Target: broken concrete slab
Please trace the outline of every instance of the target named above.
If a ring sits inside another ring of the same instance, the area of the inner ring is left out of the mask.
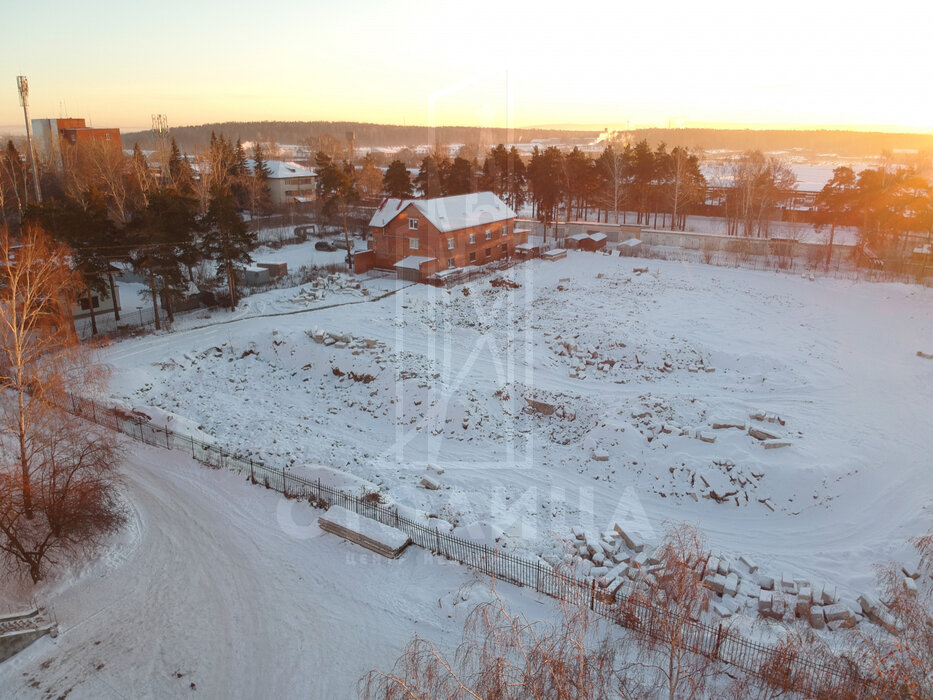
[[[791,442],[786,440],[773,439],[770,439],[762,441],[762,446],[766,449],[778,449],[791,446],[792,444]]]
[[[748,431],[748,435],[760,441],[769,440],[773,440],[778,438],[778,436],[762,429],[758,428],[750,428]]]
[[[815,629],[823,629],[825,625],[825,620],[823,611],[821,607],[814,607],[810,609],[809,618],[810,625]]]
[[[758,568],[757,564],[750,558],[743,554],[738,560],[748,569],[749,573],[753,574],[757,572]]]
[[[429,477],[425,477],[421,479],[420,485],[426,489],[431,490],[439,490],[440,486],[437,482]]]

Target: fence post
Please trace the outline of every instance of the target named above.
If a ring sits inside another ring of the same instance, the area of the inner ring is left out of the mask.
[[[255,484],[255,481],[253,463],[251,456],[250,459],[250,479],[251,483]]]
[[[437,553],[441,553],[440,542],[439,534],[439,530],[436,526],[435,530],[436,542],[436,549]]]
[[[193,436],[189,436],[191,448],[192,455],[193,459],[195,455],[194,447],[194,443]]]
[[[171,449],[170,441],[169,436],[169,430],[167,427],[165,431],[166,441],[166,447],[167,449]]]

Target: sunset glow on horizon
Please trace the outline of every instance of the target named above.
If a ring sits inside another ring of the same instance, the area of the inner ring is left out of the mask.
[[[3,12],[9,30],[0,49],[0,133],[18,129],[23,123],[14,77],[29,76],[31,117],[81,116],[94,125],[146,130],[152,114],[167,114],[170,127],[226,121],[351,121],[431,126],[448,125],[499,127],[559,126],[597,129],[631,127],[806,128],[933,132],[933,101],[924,85],[931,64],[928,28],[933,25],[931,5],[897,0],[871,12],[847,4],[790,2],[766,10],[733,1],[703,8],[690,3],[655,6],[588,3],[512,5],[482,1],[468,8],[422,2],[384,4],[362,1],[337,5],[293,2],[236,11],[214,0],[200,3],[162,2],[156,13],[109,0],[90,4],[55,3],[9,6]]]

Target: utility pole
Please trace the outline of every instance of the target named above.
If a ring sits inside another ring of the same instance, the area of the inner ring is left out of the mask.
[[[36,202],[41,203],[42,199],[32,139],[31,125],[28,113],[28,98],[29,92],[27,76],[17,76],[17,80],[20,102],[23,108],[27,137],[27,146],[29,151],[34,183]]]

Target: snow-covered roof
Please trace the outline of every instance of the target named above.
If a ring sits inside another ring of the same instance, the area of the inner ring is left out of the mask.
[[[516,213],[492,192],[480,192],[425,200],[386,198],[371,218],[370,227],[384,227],[409,205],[413,205],[422,215],[442,233],[446,233],[474,226],[498,222],[517,217]]]
[[[633,248],[641,244],[640,240],[636,238],[631,238],[619,244],[622,246],[625,246],[631,248]]]
[[[395,268],[411,269],[418,270],[423,263],[436,260],[437,258],[421,256],[408,256],[393,264]]]
[[[316,173],[312,170],[293,162],[270,160],[266,160],[264,164],[268,173],[269,179],[280,179],[306,177],[306,178],[315,177]],[[251,173],[255,167],[255,160],[251,159],[247,159],[246,164]]]
[[[607,235],[601,232],[597,232],[589,234],[590,239],[596,242],[602,241],[606,239]]]
[[[584,239],[589,238],[589,235],[585,233],[578,233],[567,236],[568,239],[573,240],[579,241]]]
[[[526,243],[522,243],[515,246],[515,250],[532,250],[540,248],[540,244],[536,244],[528,242]]]

